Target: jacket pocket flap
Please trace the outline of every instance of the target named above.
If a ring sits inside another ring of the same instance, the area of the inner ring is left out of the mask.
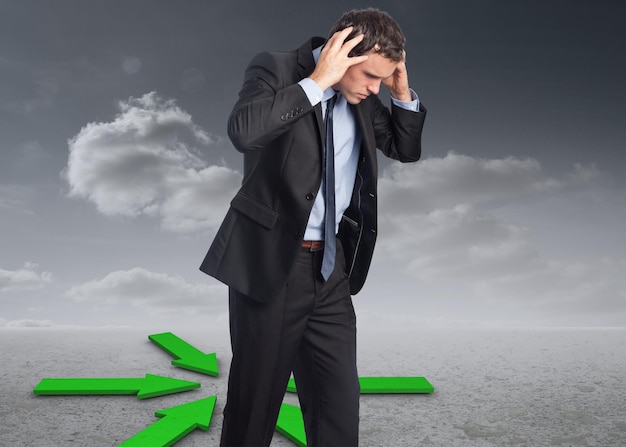
[[[238,211],[252,219],[268,229],[272,228],[275,224],[278,217],[278,213],[266,206],[245,194],[240,192],[235,196],[231,202],[231,206]]]

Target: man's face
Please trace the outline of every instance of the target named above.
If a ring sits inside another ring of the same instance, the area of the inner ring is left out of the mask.
[[[391,60],[372,51],[365,53],[369,56],[366,61],[352,66],[348,69],[339,83],[334,86],[335,90],[339,90],[349,103],[353,104],[357,104],[371,94],[378,94],[380,86],[382,80],[393,75],[396,69],[398,63]]]

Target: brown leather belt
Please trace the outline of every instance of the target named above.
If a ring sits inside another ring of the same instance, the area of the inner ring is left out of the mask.
[[[306,240],[302,242],[302,247],[311,251],[311,252],[316,251],[318,251],[322,249],[324,245],[324,241],[316,241],[318,240],[312,241],[308,241]]]

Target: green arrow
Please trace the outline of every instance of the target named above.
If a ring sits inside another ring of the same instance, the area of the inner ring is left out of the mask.
[[[361,389],[361,394],[391,394],[396,393],[419,394],[426,394],[434,392],[434,388],[425,377],[360,377],[359,381]]]
[[[177,359],[171,362],[172,365],[178,367],[200,373],[218,377],[218,367],[216,353],[205,354],[191,345],[170,332],[165,333],[149,335],[148,338],[164,350]]]
[[[433,387],[425,377],[359,377],[360,391],[361,394],[387,394],[408,393],[413,394],[417,393],[421,394],[435,392]],[[306,436],[302,413],[299,407],[283,403],[281,406],[277,423],[276,428],[283,435],[300,447],[306,447]],[[294,379],[290,379],[287,388],[288,392],[296,393],[296,387]]]
[[[126,395],[137,394],[137,399],[143,399],[186,391],[201,387],[200,383],[147,374],[145,378],[44,378],[34,389],[34,394],[39,395]]]
[[[174,444],[191,432],[197,428],[208,431],[217,397],[212,395],[211,397],[162,410],[156,412],[155,416],[161,418],[156,422],[122,443],[119,447],[168,447]]]
[[[409,394],[428,394],[434,392],[434,388],[425,377],[359,377],[360,391],[361,394],[398,394],[402,393]],[[296,393],[296,387],[294,379],[290,379],[286,391]]]
[[[306,436],[302,413],[299,407],[283,403],[281,406],[277,422],[276,428],[279,432],[300,447],[306,447]]]

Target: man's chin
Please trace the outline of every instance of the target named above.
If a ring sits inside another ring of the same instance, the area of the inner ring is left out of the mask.
[[[364,98],[359,97],[359,96],[352,95],[350,96],[346,96],[346,99],[348,103],[355,105],[360,103]]]

